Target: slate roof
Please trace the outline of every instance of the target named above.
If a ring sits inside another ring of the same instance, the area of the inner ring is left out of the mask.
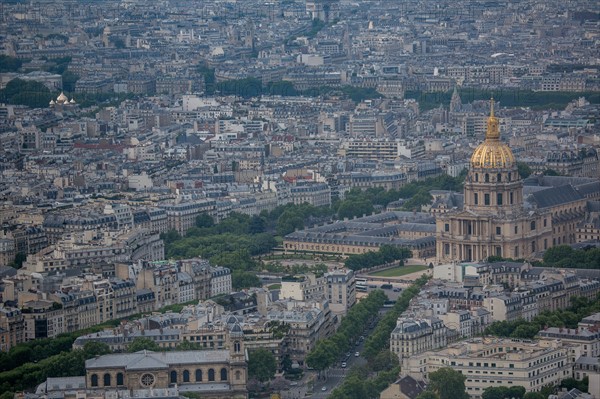
[[[410,376],[405,376],[395,382],[400,386],[400,391],[406,396],[411,399],[414,399],[421,393],[425,390],[425,386],[423,383],[416,380]]]
[[[582,196],[587,197],[591,197],[595,194],[600,192],[600,180],[588,183],[587,183],[576,186],[576,189]]]
[[[536,192],[532,193],[530,197],[535,204],[540,208],[545,208],[552,207],[583,199],[584,197],[570,185],[566,185],[564,186],[554,187]]]
[[[171,365],[176,364],[194,364],[229,362],[229,350],[208,350],[206,351],[157,352],[147,351],[141,351],[134,353],[128,353],[110,354],[90,359],[86,361],[86,369],[124,368],[126,370],[154,369],[159,368],[167,368]]]

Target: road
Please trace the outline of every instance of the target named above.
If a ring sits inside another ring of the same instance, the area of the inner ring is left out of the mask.
[[[349,371],[354,366],[358,366],[366,364],[367,360],[361,356],[355,357],[355,352],[362,354],[364,344],[364,340],[357,346],[355,346],[349,350],[350,356],[346,362],[348,367],[344,368],[341,368],[342,358],[337,362],[336,367],[326,370],[324,378],[315,382],[312,398],[326,399],[332,391],[342,383]],[[374,326],[389,309],[390,308],[384,308],[379,311],[379,316]],[[374,330],[367,328],[363,334],[365,338]],[[391,293],[396,294],[394,300],[396,299],[399,293],[393,292],[390,290],[385,290],[389,297]],[[321,390],[325,385],[326,391]]]
[[[324,399],[328,397],[335,388],[341,385],[352,367],[366,364],[367,360],[360,355],[355,357],[356,352],[362,353],[364,342],[363,340],[358,346],[354,346],[349,350],[350,356],[346,362],[346,368],[340,367],[343,359],[339,359],[333,367],[321,373],[321,379],[315,378],[315,382],[312,388],[312,394],[306,378],[298,385],[292,386],[282,394],[282,398],[289,399],[301,399],[305,397]],[[402,292],[394,292],[391,290],[384,290],[391,300],[395,300]],[[390,308],[382,308],[379,313],[375,326],[381,318]],[[363,334],[365,340],[373,330],[367,327]],[[321,389],[326,386],[325,392]],[[369,292],[375,289],[369,288]]]
[[[312,398],[316,398],[323,399],[328,397],[332,390],[342,383],[347,374],[352,367],[366,364],[368,362],[362,356],[356,357],[355,352],[361,353],[363,348],[363,342],[359,346],[355,346],[352,350],[350,358],[348,359],[346,368],[341,368],[341,362],[337,362],[336,367],[324,371],[325,375],[323,379],[319,380],[315,383]],[[326,391],[321,391],[324,386],[326,387]]]

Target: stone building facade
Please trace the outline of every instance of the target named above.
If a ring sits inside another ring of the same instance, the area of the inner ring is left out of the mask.
[[[439,215],[436,220],[437,240],[437,259],[443,262],[458,260],[476,261],[485,259],[490,256],[498,256],[514,258],[534,258],[538,252],[548,248],[552,242],[552,219],[548,209],[526,209],[524,205],[523,190],[523,182],[519,174],[515,158],[510,148],[500,140],[499,121],[494,115],[493,104],[487,123],[486,140],[474,150],[470,163],[470,168],[464,184],[464,206],[462,210],[450,211]]]
[[[241,327],[237,324],[231,329],[230,336],[229,349],[194,351],[181,351],[163,352],[141,351],[134,353],[115,353],[97,357],[86,361],[86,386],[88,391],[148,391],[176,387],[181,392],[195,392],[208,399],[247,399],[247,367]]]

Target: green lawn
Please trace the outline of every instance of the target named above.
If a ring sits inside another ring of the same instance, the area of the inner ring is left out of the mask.
[[[409,274],[416,272],[423,271],[428,269],[428,267],[423,265],[409,265],[407,266],[400,266],[371,273],[368,274],[373,276],[390,277],[397,277]]]

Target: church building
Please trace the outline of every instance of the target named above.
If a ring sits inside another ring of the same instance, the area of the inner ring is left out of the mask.
[[[499,122],[494,113],[494,104],[492,98],[490,115],[487,122],[485,141],[476,148],[470,160],[469,170],[464,185],[464,205],[462,209],[453,209],[436,217],[436,254],[439,262],[460,261],[480,261],[492,256],[518,259],[535,257],[537,253],[552,246],[553,231],[552,226],[552,213],[548,210],[527,206],[523,194],[523,181],[519,175],[516,160],[510,148],[500,140]]]

